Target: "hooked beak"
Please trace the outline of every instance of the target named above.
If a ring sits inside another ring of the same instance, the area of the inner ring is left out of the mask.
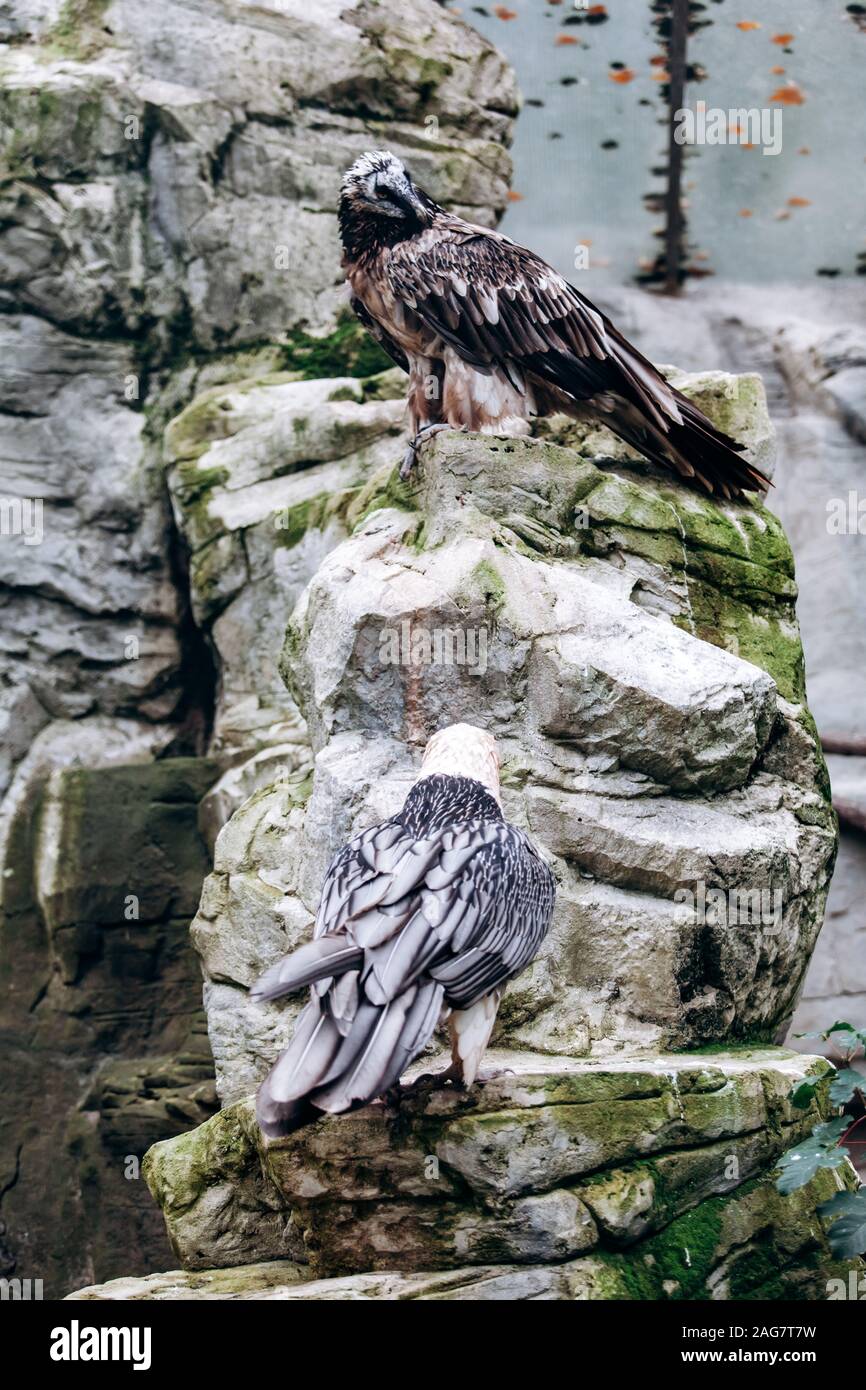
[[[426,205],[414,187],[412,187],[407,202],[412,212],[421,220],[427,220],[428,212]]]
[[[420,222],[426,224],[429,220],[429,211],[423,199],[414,186],[410,184],[409,188],[401,189],[399,195],[399,201],[408,213]]]

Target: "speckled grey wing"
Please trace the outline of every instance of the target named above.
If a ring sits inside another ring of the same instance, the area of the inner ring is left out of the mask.
[[[399,822],[390,821],[359,833],[335,856],[325,878],[313,939],[270,968],[254,987],[254,998],[275,998],[311,984],[311,999],[298,1020],[293,1038],[259,1089],[256,1112],[263,1131],[272,1138],[283,1135],[324,1111],[343,1111],[367,1102],[388,1088],[429,1041],[441,1012],[445,988],[433,980],[407,980],[391,998],[383,998],[380,990],[367,988],[369,959],[378,945],[398,936],[413,921],[423,900],[423,881],[452,837],[447,830],[428,840],[414,838]]]
[[[380,933],[390,934],[399,927],[412,890],[416,889],[439,854],[444,831],[428,839],[416,839],[395,819],[358,833],[335,857],[325,877],[314,930],[314,938],[347,932],[356,940],[356,924],[362,924],[361,944],[367,945]]]
[[[535,957],[549,929],[555,900],[555,883],[552,873],[523,832],[503,823],[498,839],[480,849],[458,890],[458,896],[465,893],[477,903],[478,911],[468,914],[449,942],[449,956],[432,964],[428,973],[445,987],[446,1003],[457,1009],[465,1009],[518,975]]]

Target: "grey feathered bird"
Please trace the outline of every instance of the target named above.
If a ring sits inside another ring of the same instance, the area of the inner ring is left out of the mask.
[[[730,498],[769,487],[769,480],[742,456],[743,446],[715,427],[696,406],[670,384],[585,297],[539,257],[499,233],[469,223],[441,208],[416,186],[400,160],[386,150],[362,155],[343,179],[338,215],[354,312],[407,375],[412,441],[403,463],[403,476],[411,469],[419,441],[435,430],[454,427],[505,435],[529,433],[532,418],[560,412],[601,422],[650,460],[709,491]]]
[[[269,1138],[283,1135],[326,1113],[340,1113],[362,1106],[391,1088],[428,1043],[441,1016],[449,1016],[453,1064],[444,1075],[469,1086],[474,1081],[493,1026],[502,989],[534,958],[550,926],[555,889],[552,873],[524,834],[504,820],[499,803],[498,757],[494,738],[470,725],[453,725],[434,736],[427,745],[420,776],[398,815],[355,836],[333,859],[326,876],[312,940],[270,968],[252,989],[256,999],[273,999],[313,986],[290,1043],[260,1087],[257,1100],[258,1123]]]

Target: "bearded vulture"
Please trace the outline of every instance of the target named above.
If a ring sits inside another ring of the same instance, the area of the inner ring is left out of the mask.
[[[356,835],[333,859],[326,876],[312,940],[273,965],[252,988],[255,999],[270,1000],[312,987],[290,1043],[260,1087],[257,1099],[257,1119],[266,1137],[282,1136],[326,1113],[341,1113],[362,1106],[389,1090],[428,1043],[441,1017],[448,1017],[453,1065],[442,1075],[464,1085],[472,1085],[491,1033],[503,987],[534,958],[550,926],[555,889],[552,873],[524,833],[504,820],[499,803],[498,757],[494,737],[470,725],[453,725],[435,735],[427,745],[419,778],[397,816]]]
[[[436,429],[456,428],[503,435],[529,433],[531,419],[559,412],[604,424],[648,459],[709,492],[729,498],[766,489],[770,481],[741,455],[745,447],[716,428],[694,404],[669,384],[594,305],[535,254],[501,234],[467,222],[443,209],[415,185],[402,162],[387,150],[362,155],[343,177],[338,215],[352,305],[362,322],[409,377],[408,399],[412,438],[401,472],[404,477],[412,467],[419,442]]]

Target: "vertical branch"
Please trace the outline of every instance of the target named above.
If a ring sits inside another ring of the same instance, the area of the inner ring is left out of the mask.
[[[669,101],[668,174],[666,194],[665,263],[665,292],[671,294],[678,293],[680,286],[680,272],[684,251],[685,224],[682,207],[682,176],[684,147],[675,140],[676,114],[684,105],[686,80],[686,62],[689,10],[689,0],[672,0],[669,48]]]

